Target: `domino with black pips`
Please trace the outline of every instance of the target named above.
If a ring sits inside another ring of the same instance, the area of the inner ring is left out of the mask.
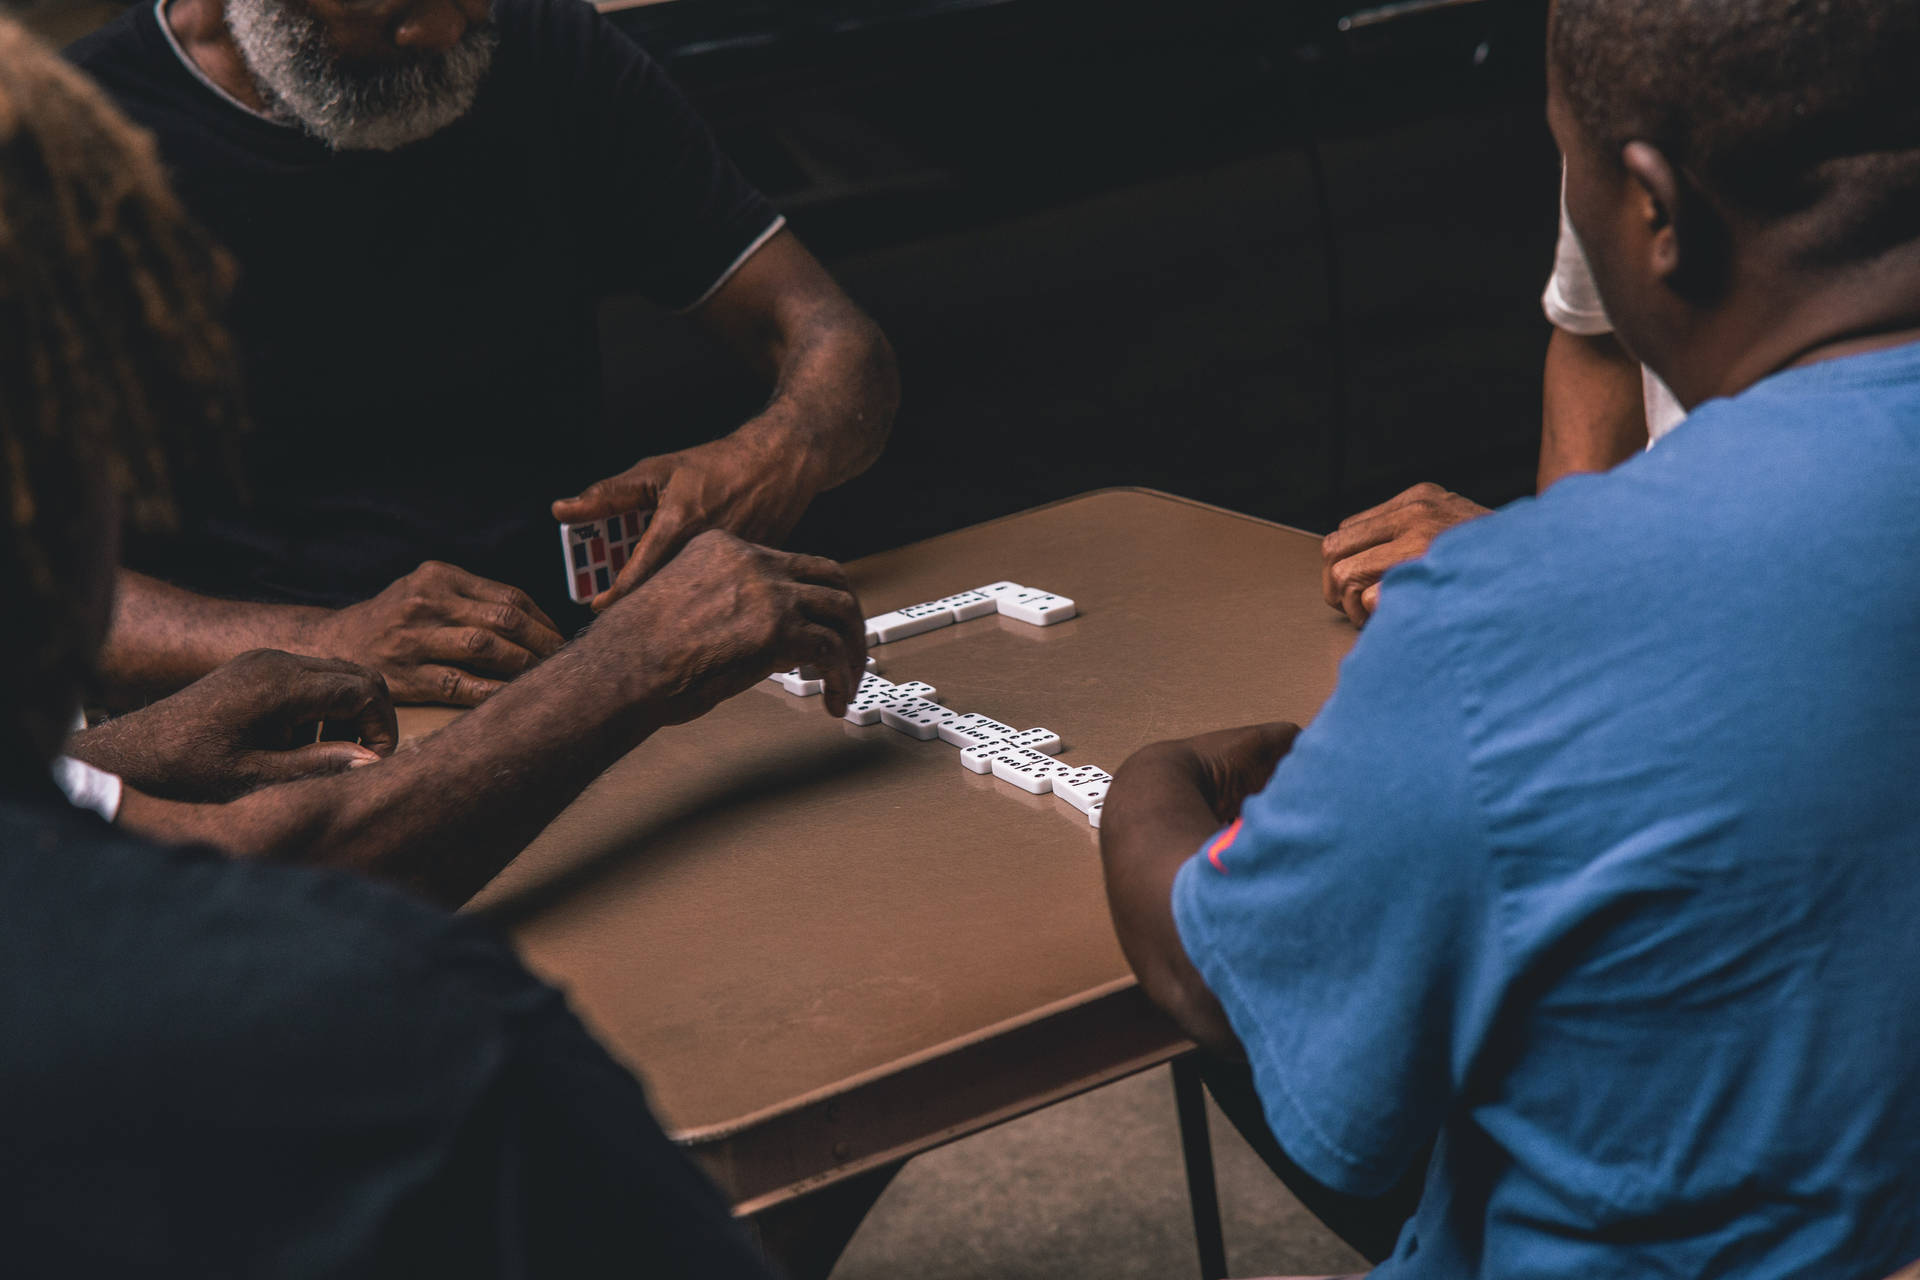
[[[1018,731],[1009,726],[978,713],[967,713],[941,725],[939,732],[940,739],[952,745],[963,748],[1001,741],[1014,737]]]
[[[1084,813],[1089,813],[1093,805],[1103,801],[1113,776],[1096,766],[1086,765],[1077,767],[1053,779],[1052,785],[1053,793]]]
[[[1077,606],[1071,598],[1033,588],[1020,588],[996,595],[996,609],[1000,614],[1031,625],[1044,627],[1066,621],[1077,615]]]
[[[1015,748],[995,756],[991,763],[991,769],[994,776],[1032,794],[1043,795],[1050,792],[1055,778],[1070,771],[1070,767],[1041,752],[1028,749]]]
[[[884,703],[880,709],[880,721],[887,726],[917,739],[927,741],[937,737],[940,725],[957,717],[957,713],[937,703],[921,698],[909,697]]]

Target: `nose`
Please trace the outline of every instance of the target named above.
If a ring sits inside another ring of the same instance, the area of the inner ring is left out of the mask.
[[[444,53],[458,43],[472,25],[485,19],[488,8],[487,0],[419,0],[406,10],[392,32],[392,42],[397,49],[422,53]]]

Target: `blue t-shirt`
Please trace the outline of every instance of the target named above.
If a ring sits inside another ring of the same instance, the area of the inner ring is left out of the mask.
[[[1920,344],[1793,370],[1700,409],[1659,447],[1604,476],[1579,477],[1438,540],[1427,558],[1391,574],[1379,611],[1343,667],[1337,691],[1242,818],[1181,869],[1173,906],[1184,944],[1246,1045],[1272,1130],[1293,1160],[1336,1190],[1376,1194],[1437,1139],[1424,1199],[1378,1277],[1880,1277],[1920,1255]]]

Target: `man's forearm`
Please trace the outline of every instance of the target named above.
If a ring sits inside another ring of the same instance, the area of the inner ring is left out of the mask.
[[[891,347],[878,327],[855,307],[828,305],[813,313],[794,338],[778,347],[779,370],[775,390],[765,409],[741,431],[768,435],[805,469],[795,480],[814,494],[837,486],[867,470],[883,451],[899,401],[897,368]]]
[[[654,731],[660,698],[644,685],[649,667],[643,654],[616,655],[570,647],[428,739],[404,747],[388,760],[341,775],[269,788],[223,806],[206,806],[194,822],[169,811],[175,834],[208,841],[232,853],[347,868],[396,882],[450,906],[462,903],[488,881],[597,776]]]
[[[100,660],[106,698],[121,706],[174,692],[242,653],[267,648],[327,656],[320,632],[332,611],[322,608],[231,601],[198,595],[124,568],[118,575],[114,619]]]
[[[1102,827],[1101,845],[1110,910],[1122,949],[1148,996],[1197,1042],[1224,1056],[1240,1057],[1240,1045],[1222,1009],[1187,955],[1172,914],[1172,891],[1177,872],[1218,827],[1218,820],[1206,800],[1192,755],[1169,743],[1143,749],[1128,760],[1109,791]]]
[[[1646,447],[1648,440],[1640,367],[1611,334],[1584,336],[1554,328],[1545,363],[1542,441],[1536,488],[1542,492],[1567,474],[1608,470]]]

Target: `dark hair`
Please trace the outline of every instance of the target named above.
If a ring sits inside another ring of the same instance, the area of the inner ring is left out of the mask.
[[[241,421],[232,348],[214,313],[232,275],[228,262],[184,215],[165,185],[151,139],[121,118],[92,84],[14,24],[0,18],[0,608],[6,619],[0,630],[0,703],[30,700],[51,680],[70,688],[92,669],[84,632],[86,595],[74,581],[86,540],[105,536],[87,524],[86,498],[103,473],[138,531],[172,527],[181,487],[234,482],[234,438]]]
[[[1835,264],[1869,258],[1920,235],[1920,10],[1911,0],[1559,0],[1549,42],[1564,99],[1578,125],[1602,148],[1615,151],[1631,139],[1651,142],[1733,212],[1764,222],[1810,213],[1798,251],[1807,260]]]

